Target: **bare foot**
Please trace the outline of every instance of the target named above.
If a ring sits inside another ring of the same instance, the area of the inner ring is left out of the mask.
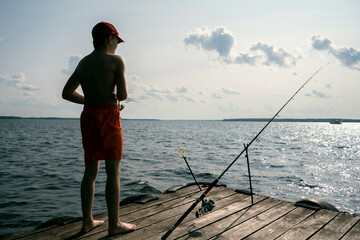
[[[119,222],[116,227],[109,228],[108,232],[110,236],[113,235],[115,235],[123,233],[128,233],[136,230],[136,225],[129,223],[127,223]]]
[[[105,221],[96,220],[94,220],[88,223],[83,223],[83,225],[81,231],[82,233],[86,233],[99,226],[105,223],[103,222]]]

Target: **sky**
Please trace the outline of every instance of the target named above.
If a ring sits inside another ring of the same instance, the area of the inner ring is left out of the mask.
[[[71,0],[0,0],[0,116],[43,117],[79,117],[83,106],[64,101],[61,97],[62,89],[81,58],[92,52],[91,28],[100,21],[110,22],[115,26],[125,42],[118,45],[116,53],[124,58],[126,65],[126,77],[129,100],[121,114],[122,118],[137,119],[150,119],[219,120],[227,118],[271,118],[300,86],[320,68],[326,65],[299,93],[280,114],[279,118],[345,118],[360,119],[360,1],[340,0],[295,1],[189,0],[119,0],[115,1]]]

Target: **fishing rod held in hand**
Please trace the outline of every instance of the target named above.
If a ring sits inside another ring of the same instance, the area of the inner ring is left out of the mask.
[[[222,177],[232,166],[238,159],[246,150],[246,146],[240,153],[230,164],[221,174],[218,178],[215,179],[202,194],[188,209],[175,223],[161,238],[163,240],[167,239],[169,236],[176,228],[187,216],[196,206],[199,202],[203,200],[206,196],[218,182]],[[247,144],[247,149],[253,143],[266,128],[278,115],[285,107],[298,93],[318,72],[324,68],[327,64],[318,69],[291,97],[289,99],[280,109],[268,122],[251,141]]]
[[[119,110],[122,111],[125,107],[125,105],[121,104],[121,103],[118,99],[117,102],[117,103]],[[126,103],[133,102],[139,103],[139,102],[131,98],[127,98],[123,101]],[[114,96],[117,100],[116,96],[117,95],[113,94],[111,95]]]

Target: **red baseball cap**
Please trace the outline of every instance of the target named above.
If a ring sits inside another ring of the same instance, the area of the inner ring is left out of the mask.
[[[116,29],[113,25],[107,22],[103,22],[103,21],[98,23],[93,27],[92,32],[92,36],[94,40],[97,39],[102,38],[105,36],[109,35],[113,35],[117,36],[118,40],[118,43],[124,42],[124,41],[119,35],[119,34]]]

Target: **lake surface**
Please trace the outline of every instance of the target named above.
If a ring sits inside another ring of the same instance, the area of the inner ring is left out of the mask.
[[[19,119],[0,119],[0,239],[33,230],[42,223],[56,218],[81,217],[80,195],[79,190],[84,167],[79,120]],[[316,198],[328,201],[340,210],[360,216],[360,123],[347,123],[340,125],[333,125],[326,123],[271,123],[249,149],[253,189],[255,193],[295,202],[303,198]],[[124,134],[124,153],[122,162],[121,185],[121,199],[137,194],[159,195],[172,186],[193,182],[192,176],[178,151],[179,148],[185,151],[185,155],[198,181],[211,182],[219,176],[244,148],[244,143],[249,143],[266,123],[260,122],[188,121],[149,121],[125,120],[122,123]],[[249,189],[246,160],[243,154],[227,173],[219,181],[234,189]],[[102,161],[96,184],[94,207],[94,213],[106,210],[105,196],[104,192],[106,177],[104,165]]]

